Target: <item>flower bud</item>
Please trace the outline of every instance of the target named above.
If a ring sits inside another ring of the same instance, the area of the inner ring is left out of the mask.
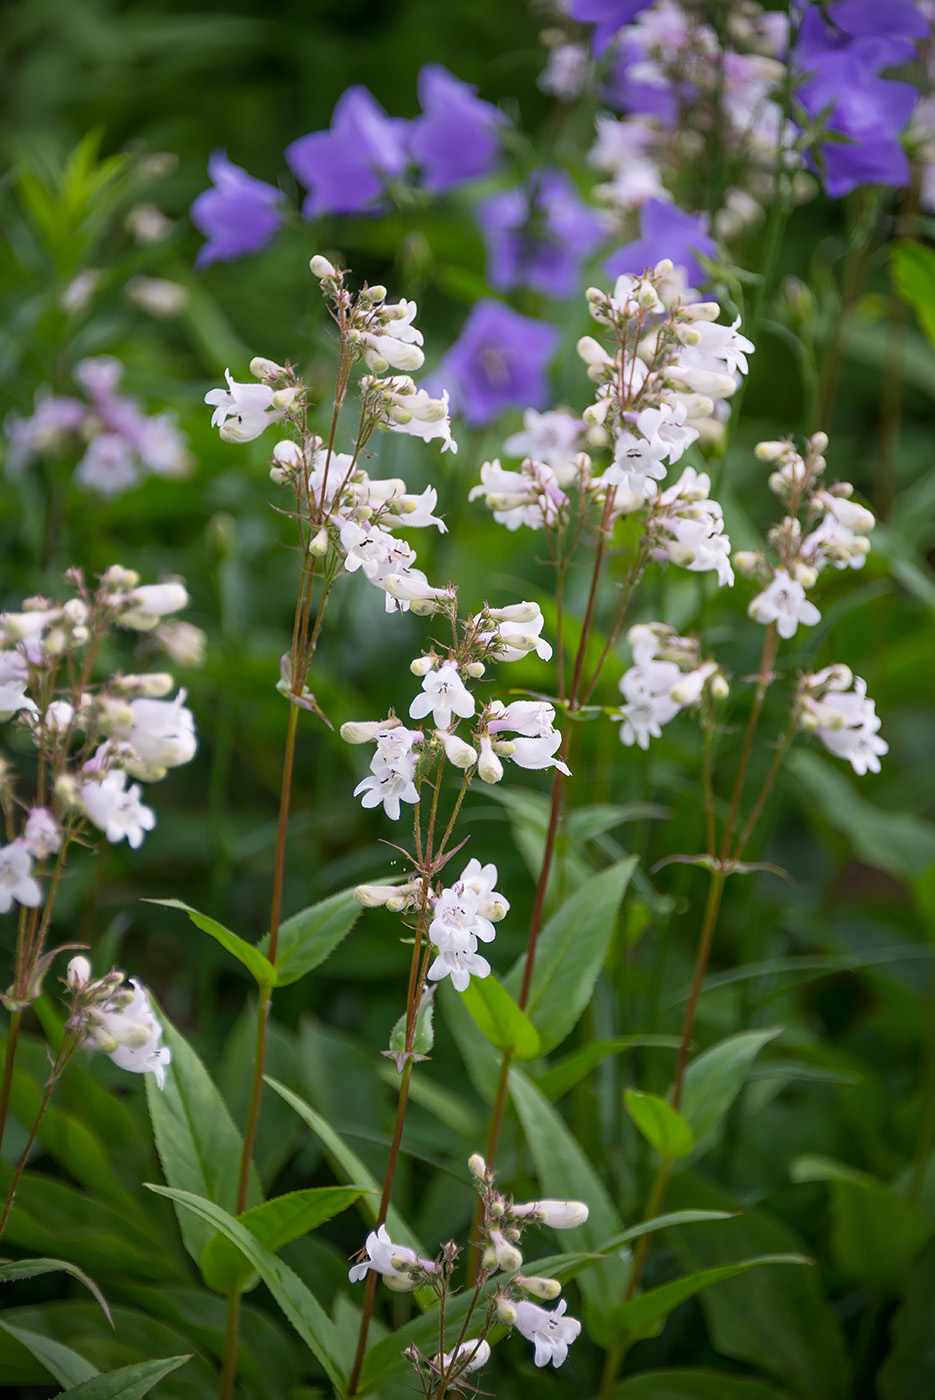
[[[256,378],[264,382],[270,383],[287,376],[287,370],[271,360],[257,355],[250,361],[249,368],[251,374]]]
[[[323,526],[310,541],[308,547],[309,553],[317,557],[322,557],[327,553],[329,546],[329,534],[326,526]]]
[[[829,444],[829,436],[823,431],[818,431],[810,437],[808,445],[811,452],[817,453],[821,453],[825,452]]]
[[[336,270],[334,266],[327,258],[319,254],[314,256],[310,259],[309,268],[313,275],[320,280],[328,278],[334,278],[336,275]]]
[[[498,1317],[500,1321],[507,1325],[512,1325],[516,1321],[518,1314],[515,1304],[509,1299],[502,1295],[497,1295],[496,1300],[496,1308]]]
[[[720,313],[720,305],[714,301],[701,301],[683,305],[680,309],[680,315],[690,321],[698,320],[712,322],[717,320]]]
[[[470,677],[475,679],[480,678],[485,674],[486,668],[482,662],[478,661],[474,661],[469,663],[465,668],[465,674]]]
[[[755,455],[761,462],[773,462],[778,460],[790,450],[790,444],[786,441],[769,440],[758,443],[755,448]]]
[[[709,691],[713,698],[719,700],[727,698],[730,692],[728,682],[720,672],[714,675],[709,683]]]
[[[576,1228],[587,1221],[589,1213],[588,1207],[583,1202],[545,1199],[519,1205],[513,1204],[512,1215],[522,1218],[533,1217],[547,1224],[554,1229],[565,1229]]]
[[[72,990],[79,990],[91,980],[92,972],[91,964],[87,957],[79,955],[70,959],[66,969],[66,980],[68,987]]]
[[[410,670],[413,675],[417,677],[423,677],[436,668],[439,659],[432,655],[424,655],[416,658],[410,663]]]
[[[289,409],[301,391],[298,386],[291,386],[279,390],[273,395],[272,402],[273,409],[285,411]]]
[[[341,726],[340,735],[344,741],[353,744],[358,744],[374,742],[379,734],[384,731],[398,726],[401,722],[395,716],[382,721],[368,722],[346,722]]]
[[[818,570],[811,565],[799,561],[792,563],[791,572],[793,577],[806,589],[813,587],[818,577]]]
[[[483,1156],[478,1153],[474,1153],[468,1160],[468,1167],[471,1174],[475,1179],[482,1180],[486,1177],[487,1171],[487,1165]]]
[[[544,1300],[553,1300],[561,1294],[561,1284],[559,1280],[537,1276],[527,1276],[517,1273],[512,1281],[514,1285],[529,1295]]]
[[[462,770],[467,771],[476,764],[478,756],[475,749],[456,735],[441,731],[436,731],[436,735],[443,746],[447,758],[453,765]]]
[[[490,1233],[490,1245],[484,1254],[485,1266],[489,1268],[494,1261],[497,1266],[505,1272],[513,1273],[521,1267],[523,1260],[521,1252],[512,1243],[511,1245],[500,1231],[495,1230]],[[488,1262],[488,1258],[492,1253],[493,1259]]]
[[[538,620],[541,614],[540,606],[533,602],[522,602],[500,608],[486,609],[487,616],[495,620],[500,621],[519,623],[526,623]]]
[[[741,550],[733,554],[732,559],[734,566],[738,572],[747,577],[751,577],[757,573],[764,561],[761,552],[753,550]]]
[[[354,899],[365,908],[385,907],[398,900],[400,889],[408,889],[408,886],[402,887],[391,885],[371,885],[363,884],[356,887],[354,891]]]
[[[499,782],[504,776],[503,764],[494,752],[490,739],[485,736],[480,740],[480,755],[477,767],[477,773],[481,780],[489,784]]]

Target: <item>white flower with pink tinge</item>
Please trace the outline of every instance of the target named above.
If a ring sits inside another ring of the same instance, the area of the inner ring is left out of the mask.
[[[534,1362],[537,1367],[542,1367],[550,1363],[557,1368],[563,1364],[567,1356],[569,1346],[576,1340],[581,1331],[581,1322],[577,1319],[565,1316],[567,1309],[567,1300],[562,1299],[552,1312],[525,1299],[514,1304],[516,1316],[513,1324],[526,1339],[534,1343]]]
[[[4,847],[0,847],[0,913],[7,913],[11,908],[14,900],[24,907],[35,908],[41,903],[42,896],[40,886],[31,874],[32,858],[25,844],[15,841]]]
[[[519,766],[528,769],[542,769],[553,765],[570,777],[570,771],[565,763],[554,756],[562,741],[560,732],[554,727],[555,708],[546,702],[532,701],[515,701],[507,706],[495,700],[488,709],[487,735],[494,737],[497,753],[509,758]],[[498,737],[508,733],[518,737],[508,738]]]
[[[413,803],[418,802],[418,792],[413,781],[417,757],[412,748],[423,741],[422,731],[410,731],[400,724],[380,731],[377,735],[377,751],[371,762],[371,775],[360,782],[353,791],[355,796],[363,794],[362,804],[366,809],[382,804],[387,816],[392,820],[398,820],[400,815],[400,802]]]
[[[140,801],[141,789],[139,783],[126,788],[127,773],[113,768],[101,781],[93,781],[82,784],[78,792],[80,803],[87,816],[105,835],[108,842],[117,843],[125,838],[132,849],[136,849],[142,844],[145,832],[153,829],[156,823],[155,812]]]

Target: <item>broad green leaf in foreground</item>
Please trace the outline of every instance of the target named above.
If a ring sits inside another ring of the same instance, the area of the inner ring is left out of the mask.
[[[781,1034],[782,1027],[773,1027],[758,1031],[741,1032],[727,1037],[691,1061],[685,1075],[681,1111],[691,1128],[699,1145],[715,1134],[743,1085],[751,1064],[764,1045]]]
[[[207,933],[246,967],[260,987],[274,985],[276,978],[275,969],[260,950],[231,931],[215,920],[176,898],[147,900],[146,902],[184,911],[198,928]]]
[[[915,310],[920,325],[930,340],[935,344],[935,251],[924,245],[910,241],[896,241],[890,246],[894,278],[900,298]]]
[[[274,1253],[349,1207],[360,1197],[361,1189],[357,1187],[325,1187],[295,1191],[272,1199],[242,1214],[238,1219],[262,1245]],[[253,1272],[245,1262],[241,1251],[223,1233],[217,1233],[208,1241],[200,1264],[206,1284],[218,1292],[243,1291]]]
[[[65,1392],[76,1400],[141,1400],[158,1382],[191,1359],[189,1355],[165,1358],[156,1358],[101,1373]]]
[[[761,1266],[773,1264],[809,1265],[814,1262],[806,1256],[794,1254],[766,1254],[717,1267],[701,1270],[646,1292],[615,1306],[612,1311],[612,1323],[632,1339],[654,1335],[658,1324],[682,1301],[711,1286]]]
[[[171,1199],[200,1218],[211,1233],[219,1230],[239,1249],[252,1268],[257,1272],[298,1334],[314,1354],[338,1390],[343,1387],[345,1365],[340,1353],[336,1329],[313,1294],[290,1268],[262,1245],[244,1225],[214,1203],[187,1191],[147,1183],[150,1189]]]

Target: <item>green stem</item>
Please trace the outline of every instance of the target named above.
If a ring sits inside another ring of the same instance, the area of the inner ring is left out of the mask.
[[[220,1400],[230,1400],[236,1379],[241,1293],[239,1289],[234,1289],[227,1297],[225,1341],[221,1378]]]
[[[0,1086],[0,1148],[3,1140],[9,1109],[15,1060],[19,1034],[22,1018],[22,1010],[18,1009],[11,1014],[10,1025],[6,1043],[2,1086]]]

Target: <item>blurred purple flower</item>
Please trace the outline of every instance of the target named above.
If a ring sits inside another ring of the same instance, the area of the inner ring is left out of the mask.
[[[604,269],[613,279],[625,273],[638,275],[664,258],[670,258],[675,265],[685,268],[690,286],[698,286],[708,276],[697,260],[697,255],[717,258],[717,246],[707,233],[703,215],[687,213],[667,201],[653,198],[645,201],[641,209],[641,237],[618,250],[605,262]]]
[[[559,298],[574,294],[581,264],[603,240],[608,228],[608,215],[583,203],[565,172],[547,169],[526,188],[517,187],[492,196],[479,204],[477,215],[488,249],[488,279],[501,291],[524,286]]]
[[[843,142],[831,141],[821,144],[819,160],[825,190],[831,198],[839,198],[861,184],[907,185],[912,177],[909,162],[899,137],[909,120],[918,94],[912,85],[878,77],[852,50],[843,49],[824,55],[820,62],[810,63],[811,77],[799,90],[798,98],[807,115],[815,120],[827,111],[825,129],[849,138]]]
[[[853,36],[868,35],[877,36],[919,38],[927,36],[929,32],[929,24],[912,0],[888,0],[882,5],[879,0],[839,0],[828,7],[828,16],[838,28]]]
[[[439,64],[428,64],[421,69],[417,86],[423,114],[412,122],[409,146],[413,157],[423,167],[422,182],[429,189],[440,191],[485,174],[493,168],[499,150],[499,128],[508,120],[494,105],[476,97],[474,87],[456,78]]]
[[[195,226],[208,240],[198,253],[195,266],[207,266],[216,261],[229,261],[256,252],[270,241],[280,226],[282,215],[278,205],[282,197],[276,188],[247,174],[245,170],[229,161],[225,152],[216,150],[209,159],[208,172],[214,187],[204,191],[193,202],[190,213]]]
[[[505,409],[516,407],[544,407],[550,397],[546,369],[557,350],[560,334],[555,326],[522,315],[504,303],[493,299],[481,299],[472,309],[458,339],[441,363],[433,379],[450,389],[454,408],[473,426],[481,426],[489,422]]]
[[[313,219],[324,213],[355,213],[375,205],[382,195],[388,181],[401,175],[407,166],[407,135],[411,124],[403,119],[389,117],[365,86],[355,85],[345,91],[334,108],[330,129],[311,133],[292,142],[285,150],[286,160],[296,176],[309,191],[302,210],[304,218]]]
[[[581,22],[596,24],[596,28],[593,37],[594,52],[599,55],[605,49],[616,33],[622,26],[629,24],[639,11],[647,7],[649,0],[570,0],[567,11],[570,17]]]

